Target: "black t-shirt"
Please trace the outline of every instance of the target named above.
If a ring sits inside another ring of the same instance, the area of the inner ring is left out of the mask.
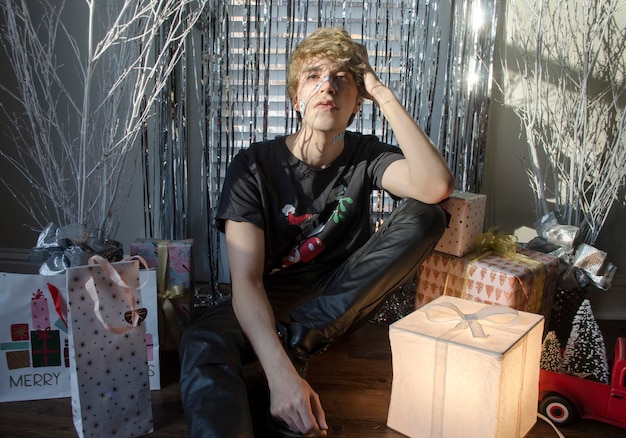
[[[264,230],[265,240],[265,274],[298,263],[306,263],[313,260],[329,262],[342,261],[367,241],[371,234],[371,224],[369,212],[370,197],[373,190],[381,188],[382,175],[389,164],[402,158],[400,149],[381,142],[375,137],[346,131],[344,139],[344,149],[331,165],[323,169],[314,169],[298,160],[289,150],[283,137],[251,145],[248,149],[242,150],[236,155],[228,168],[217,212],[216,223],[219,230],[224,231],[225,220],[251,222]]]

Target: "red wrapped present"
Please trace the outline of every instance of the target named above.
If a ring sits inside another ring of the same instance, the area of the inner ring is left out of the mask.
[[[496,304],[505,305],[518,310],[548,315],[559,271],[559,258],[523,248],[518,248],[515,253],[506,255],[496,252],[475,253],[462,257],[456,257],[438,252],[431,254],[420,267],[415,308],[421,307],[440,296],[447,295],[487,304]]]
[[[11,334],[11,341],[25,341],[29,340],[29,327],[27,323],[18,323],[14,324],[11,324],[10,328]]]
[[[450,222],[443,235],[435,248],[436,251],[456,256],[463,256],[473,251],[475,247],[475,239],[483,230],[486,202],[486,195],[455,190],[447,200],[440,203],[440,206],[450,214]]]

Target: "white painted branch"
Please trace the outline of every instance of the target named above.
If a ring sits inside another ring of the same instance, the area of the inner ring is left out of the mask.
[[[15,92],[2,85],[0,90],[24,110],[24,118],[9,117],[13,124],[10,128],[16,143],[15,150],[0,154],[21,173],[27,183],[46,201],[41,208],[30,206],[32,198],[25,192],[20,202],[39,224],[54,220],[64,223],[84,223],[105,238],[113,238],[116,230],[117,217],[128,198],[127,169],[133,158],[141,130],[153,114],[161,91],[185,49],[185,41],[202,12],[207,0],[86,0],[84,4],[88,32],[85,47],[81,47],[76,37],[71,35],[61,18],[64,2],[57,6],[48,0],[40,0],[47,12],[37,19],[37,29],[31,19],[26,1],[0,0],[0,11],[4,14],[7,25],[1,41],[9,57],[19,87]],[[74,82],[69,88],[68,78],[59,74],[54,49],[61,38],[76,59],[75,67],[80,77],[81,95],[77,102],[69,90],[75,88]],[[48,203],[54,214],[48,215]]]

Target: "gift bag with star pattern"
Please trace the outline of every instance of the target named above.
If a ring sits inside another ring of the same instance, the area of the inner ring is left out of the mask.
[[[142,305],[139,275],[139,260],[126,260],[112,264],[100,256],[93,256],[87,265],[67,269],[68,306],[70,361],[71,398],[74,423],[79,437],[137,437],[153,431],[153,420],[147,359],[145,323],[146,309]]]

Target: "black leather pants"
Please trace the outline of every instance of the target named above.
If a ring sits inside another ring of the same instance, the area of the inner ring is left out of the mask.
[[[320,330],[328,340],[332,340],[354,327],[367,321],[384,302],[386,297],[415,273],[418,266],[430,253],[443,233],[446,225],[445,215],[440,207],[408,199],[395,209],[390,217],[368,242],[341,265],[328,266],[313,263],[270,276],[264,284],[278,320],[291,320],[310,328]],[[250,438],[254,436],[242,366],[257,359],[234,315],[229,300],[210,309],[184,333],[180,347],[181,369],[181,394],[190,437]]]

